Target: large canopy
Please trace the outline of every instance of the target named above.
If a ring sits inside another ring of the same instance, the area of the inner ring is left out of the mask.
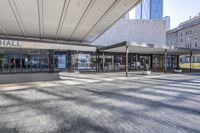
[[[126,53],[126,49],[128,46],[128,52],[130,53],[147,54],[165,54],[165,50],[168,54],[173,55],[189,55],[192,51],[192,54],[200,54],[200,49],[183,48],[179,47],[162,46],[151,44],[140,43],[134,42],[123,42],[121,43],[120,43],[104,47],[100,48],[99,50],[102,52],[113,52],[122,53]]]
[[[0,0],[0,36],[7,37],[15,37],[32,38],[45,39],[60,40],[71,41],[88,42],[92,42],[113,24],[132,8],[141,0]]]

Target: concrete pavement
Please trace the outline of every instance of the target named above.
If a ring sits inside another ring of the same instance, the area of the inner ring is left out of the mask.
[[[124,73],[102,73],[80,74],[69,73],[61,72],[63,73],[49,74],[24,74],[25,82],[20,78],[20,82],[13,83],[9,82],[4,85],[1,81],[0,88],[0,133],[50,133],[81,132],[109,132],[152,133],[167,133],[171,132],[182,133],[196,133],[200,132],[200,74],[175,74],[163,75],[157,74],[147,77],[131,73],[128,78],[124,78]],[[38,77],[35,83],[33,77],[30,83],[27,77],[32,77],[33,76]],[[47,80],[42,80],[43,75]],[[0,75],[0,80],[3,78]],[[7,74],[7,80],[9,77]]]

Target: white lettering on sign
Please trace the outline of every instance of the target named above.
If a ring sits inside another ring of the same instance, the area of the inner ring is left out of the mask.
[[[20,47],[21,46],[19,42],[20,41],[8,40],[0,40],[0,46],[9,47],[9,46]]]

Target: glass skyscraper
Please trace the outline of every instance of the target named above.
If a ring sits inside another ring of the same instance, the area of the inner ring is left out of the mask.
[[[163,0],[144,0],[136,7],[135,14],[135,18],[138,19],[162,19],[163,17]]]

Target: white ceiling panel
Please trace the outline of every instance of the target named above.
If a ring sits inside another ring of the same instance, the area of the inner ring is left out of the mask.
[[[85,36],[83,41],[84,41],[88,42],[87,41],[91,42],[93,41],[100,35],[108,29],[108,27],[112,26],[113,23],[119,19],[119,16],[121,16],[129,10],[138,3],[138,0],[122,0],[115,4],[114,6],[116,7],[111,8],[109,11],[98,23],[88,34],[89,35]]]
[[[90,43],[94,40],[99,36],[127,12],[141,0],[0,0],[0,36],[9,36],[26,38],[47,39],[55,40],[74,41]]]
[[[40,37],[39,28],[38,11],[38,5],[37,0],[15,0],[16,6],[18,11],[20,15],[21,20],[22,20],[25,31],[27,37]]]
[[[4,30],[7,35],[14,36],[23,36],[23,35],[20,30],[19,26],[16,20],[15,16],[11,7],[9,3],[9,0],[0,0],[0,26],[2,30]]]
[[[96,0],[94,4],[92,6],[87,15],[83,20],[72,36],[71,39],[72,40],[82,40],[82,39],[90,30],[101,18],[114,3],[114,2],[118,2],[115,0]],[[103,6],[98,6],[100,5],[105,5]]]
[[[65,17],[64,23],[63,23],[61,31],[59,35],[59,39],[66,40],[68,40],[72,34],[73,32],[76,28],[76,27],[83,16],[89,5],[92,4],[92,0],[71,0]]]
[[[44,29],[44,38],[53,39],[57,38],[56,37],[56,35],[58,28],[61,16],[62,16],[63,7],[65,3],[65,0],[43,0],[43,19],[44,25],[43,23]]]

